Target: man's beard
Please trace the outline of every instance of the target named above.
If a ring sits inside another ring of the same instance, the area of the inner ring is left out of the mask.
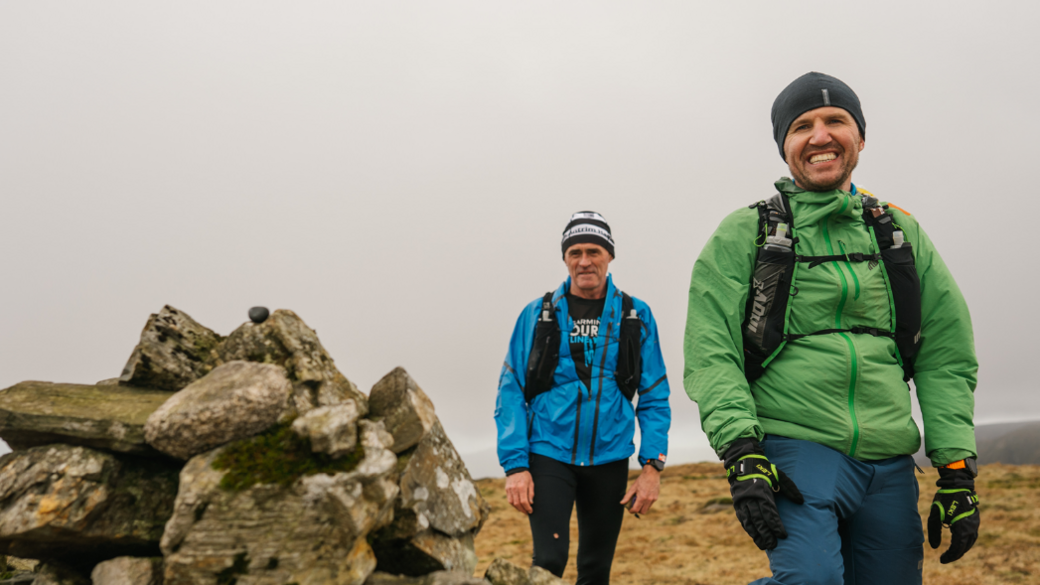
[[[842,171],[836,180],[824,182],[816,182],[811,180],[806,176],[792,168],[791,171],[794,176],[796,185],[807,191],[827,191],[840,189],[849,178],[858,164],[858,156],[854,159],[847,156],[845,150],[842,153],[843,162]]]

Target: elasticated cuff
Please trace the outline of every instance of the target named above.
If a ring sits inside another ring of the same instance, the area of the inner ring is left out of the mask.
[[[754,454],[764,455],[764,451],[761,447],[758,440],[753,438],[741,438],[733,442],[727,449],[723,458],[724,465],[727,469],[732,466],[743,457]]]
[[[974,479],[969,471],[965,469],[951,469],[939,468],[939,473],[940,477],[935,484],[942,489],[967,489],[974,490]]]

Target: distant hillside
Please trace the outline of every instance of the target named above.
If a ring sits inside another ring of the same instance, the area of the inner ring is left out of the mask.
[[[977,446],[979,454],[979,463],[1000,463],[1017,465],[1030,464],[1040,464],[1040,420],[997,437],[983,440],[977,438]]]
[[[1031,464],[1040,466],[1040,421],[1027,421],[1021,422],[1003,423],[977,426],[975,430],[976,434],[976,443],[980,464],[1001,463],[1016,465]],[[923,467],[931,465],[922,449],[914,457],[918,464]]]
[[[1035,420],[1031,421],[1023,421],[982,425],[976,426],[975,430],[977,443],[985,442],[997,439],[1011,432],[1033,425],[1040,424],[1040,421]]]

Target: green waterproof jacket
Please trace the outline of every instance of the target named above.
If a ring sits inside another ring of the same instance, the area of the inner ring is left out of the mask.
[[[758,210],[744,207],[725,218],[698,257],[692,273],[684,348],[685,359],[684,386],[690,397],[698,403],[703,428],[719,457],[735,439],[772,434],[819,443],[862,461],[915,453],[920,447],[921,435],[911,415],[911,400],[892,338],[867,334],[835,333],[804,337],[788,342],[759,378],[749,385],[744,375],[742,327],[756,255]],[[912,245],[922,290],[922,337],[915,363],[914,383],[922,410],[927,453],[934,465],[941,465],[975,455],[973,415],[977,368],[969,310],[950,272],[913,216],[891,207],[894,220]],[[789,334],[807,334],[828,329],[873,328],[891,331],[894,317],[884,271],[874,263],[837,261],[813,267],[799,266],[794,284],[798,293],[790,297]],[[862,215],[860,195],[843,191],[809,192],[785,177],[774,184],[790,197],[798,255],[817,256],[876,251]]]

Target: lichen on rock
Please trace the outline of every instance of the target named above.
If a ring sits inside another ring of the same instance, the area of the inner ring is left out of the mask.
[[[477,562],[472,543],[490,512],[490,507],[476,489],[464,464],[440,424],[438,420],[415,447],[398,457],[400,495],[395,503],[393,523],[374,533],[371,540],[378,559],[380,571],[414,576],[440,570],[472,571]]]
[[[354,400],[348,400],[341,404],[318,407],[303,414],[293,422],[293,429],[299,436],[308,438],[314,451],[328,454],[335,459],[349,454],[354,450],[357,443],[359,411]]]
[[[366,538],[368,532],[389,521],[398,487],[390,476],[394,467],[394,455],[382,445],[389,440],[381,436],[381,425],[362,420],[364,429],[356,452],[365,454],[350,472],[305,474],[284,485],[299,470],[294,463],[269,470],[281,479],[272,483],[245,482],[238,489],[226,490],[220,485],[230,470],[215,469],[213,464],[236,445],[226,446],[190,459],[183,470],[174,513],[163,536],[162,547],[166,560],[165,583],[171,585],[218,582],[220,578],[263,585],[283,585],[287,583],[334,583],[361,585],[376,566],[376,558]],[[238,454],[254,462],[271,457],[277,458],[289,451],[302,458],[329,457],[312,452],[307,441],[294,434],[287,423],[238,445],[252,444],[253,449],[241,449]],[[343,459],[331,461],[342,466]]]
[[[293,311],[279,310],[262,319],[257,315],[224,339],[179,310],[166,306],[149,320],[121,378],[88,385],[25,382],[0,392],[0,434],[18,451],[0,458],[0,553],[46,560],[35,580],[37,585],[74,585],[89,583],[91,568],[95,585],[157,585],[186,585],[195,583],[269,585],[364,584],[377,565],[403,577],[377,576],[371,582],[400,585],[467,585],[485,582],[471,576],[477,561],[472,542],[490,511],[435,414],[432,401],[402,367],[394,370],[377,383],[370,400],[338,370],[314,332]]]
[[[166,304],[159,313],[151,315],[142,332],[140,340],[124,368],[119,382],[127,385],[177,391],[209,372],[215,364],[217,346],[221,343],[222,337],[198,323],[187,314]]]
[[[75,567],[86,566],[119,555],[155,555],[166,523],[172,513],[178,470],[165,460],[135,458],[65,445],[51,445],[10,453],[0,459],[0,553],[61,563]]]
[[[402,367],[397,367],[377,382],[370,392],[369,403],[372,418],[383,422],[396,441],[391,449],[396,453],[401,453],[414,446],[428,434],[438,420],[432,402],[411,376]]]
[[[368,413],[368,398],[340,372],[314,332],[292,311],[281,309],[275,311],[262,323],[247,322],[234,331],[216,350],[220,362],[242,360],[272,364],[284,367],[293,386],[293,403],[298,412],[302,413],[316,407],[339,404],[349,399],[355,401],[361,417]]]

